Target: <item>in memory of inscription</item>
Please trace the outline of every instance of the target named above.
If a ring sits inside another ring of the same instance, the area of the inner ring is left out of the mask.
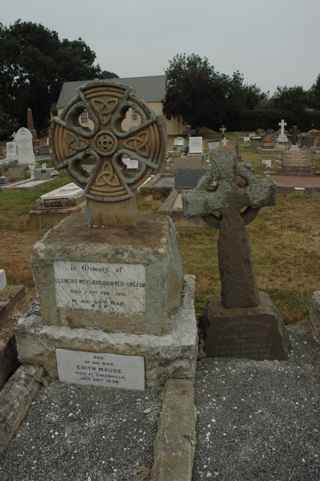
[[[139,356],[118,355],[105,353],[97,353],[60,349],[56,349],[57,366],[58,370],[59,380],[63,382],[85,385],[92,385],[110,387],[132,390],[144,390],[145,386],[145,377],[144,358]]]
[[[145,312],[145,267],[140,264],[122,264],[90,263],[62,261],[55,261],[54,268],[56,296],[57,306],[63,308],[77,309],[109,313],[112,314],[137,314]]]

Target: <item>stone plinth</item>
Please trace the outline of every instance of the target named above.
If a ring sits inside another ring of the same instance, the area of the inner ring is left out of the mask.
[[[193,276],[185,276],[181,306],[171,318],[171,333],[160,336],[148,334],[142,335],[119,333],[108,333],[100,329],[88,329],[48,325],[40,314],[40,310],[35,305],[33,310],[23,318],[19,320],[16,334],[19,358],[22,363],[42,366],[51,378],[57,378],[57,372],[56,349],[65,349],[79,351],[134,356],[143,356],[145,363],[146,386],[164,384],[169,378],[186,379],[193,379],[196,367],[198,343],[197,332],[197,325],[194,307],[194,290],[195,284]],[[159,319],[156,314],[154,318]]]
[[[177,248],[174,223],[167,217],[151,215],[140,220],[137,224],[128,226],[113,226],[103,229],[93,229],[85,225],[82,213],[77,213],[67,218],[47,233],[44,238],[35,245],[33,257],[33,270],[35,283],[39,294],[42,317],[46,325],[63,326],[74,328],[100,329],[106,332],[124,332],[132,334],[164,335],[169,333],[173,330],[172,317],[181,305],[181,292],[183,285],[183,276],[181,258]]]
[[[275,359],[282,360],[286,360],[288,356],[289,343],[287,333],[282,320],[279,314],[275,308],[269,296],[265,292],[260,292],[259,297],[260,301],[258,307],[242,308],[224,308],[221,304],[210,302],[203,323],[205,342],[205,351],[208,356],[215,357],[228,357],[245,358],[259,360],[270,360]]]
[[[288,175],[292,174],[301,175],[312,175],[313,171],[311,157],[307,152],[301,149],[298,146],[294,145],[283,155],[282,166],[282,172]]]

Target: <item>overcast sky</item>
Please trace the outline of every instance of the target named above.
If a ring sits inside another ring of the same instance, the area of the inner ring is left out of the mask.
[[[103,69],[110,70],[123,77],[162,74],[175,53],[194,53],[208,57],[218,71],[228,74],[240,69],[248,82],[255,83],[265,90],[273,90],[279,85],[302,85],[309,88],[320,71],[318,51],[320,43],[320,0],[156,0],[1,0],[1,22],[7,24],[19,19],[39,22],[56,31],[63,37],[71,39],[82,37],[97,54],[97,60]]]

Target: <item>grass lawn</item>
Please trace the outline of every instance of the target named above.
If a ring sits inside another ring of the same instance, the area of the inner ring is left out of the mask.
[[[303,320],[307,315],[309,301],[312,292],[320,288],[320,194],[306,195],[302,193],[278,194],[276,207],[262,209],[255,221],[248,227],[258,287],[268,292],[281,312],[284,319],[287,323]],[[32,191],[0,191],[0,266],[6,269],[9,280],[13,283],[23,283],[32,288],[31,260],[32,246],[44,234],[30,222],[28,217],[31,206],[40,195],[70,181],[69,177],[63,177]],[[177,222],[178,239],[186,273],[196,275],[197,281],[196,304],[199,315],[209,296],[218,296],[220,287],[217,260],[217,232],[205,226],[196,226],[184,220]],[[157,200],[151,204],[145,198],[138,198],[141,209],[156,210],[160,204]],[[253,152],[243,152],[243,159],[257,162]]]

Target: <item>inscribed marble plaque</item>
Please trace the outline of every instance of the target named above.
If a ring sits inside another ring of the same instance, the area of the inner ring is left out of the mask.
[[[91,263],[56,261],[54,264],[54,268],[56,295],[57,306],[63,308],[77,309],[110,313],[115,315],[120,314],[140,314],[145,312],[145,266],[138,264],[121,264]]]
[[[105,386],[110,387],[132,390],[144,390],[145,386],[145,377],[144,358],[140,356],[135,356],[119,355],[104,353],[99,353],[76,351],[61,349],[56,349],[57,364],[59,380],[63,382],[87,385]]]

